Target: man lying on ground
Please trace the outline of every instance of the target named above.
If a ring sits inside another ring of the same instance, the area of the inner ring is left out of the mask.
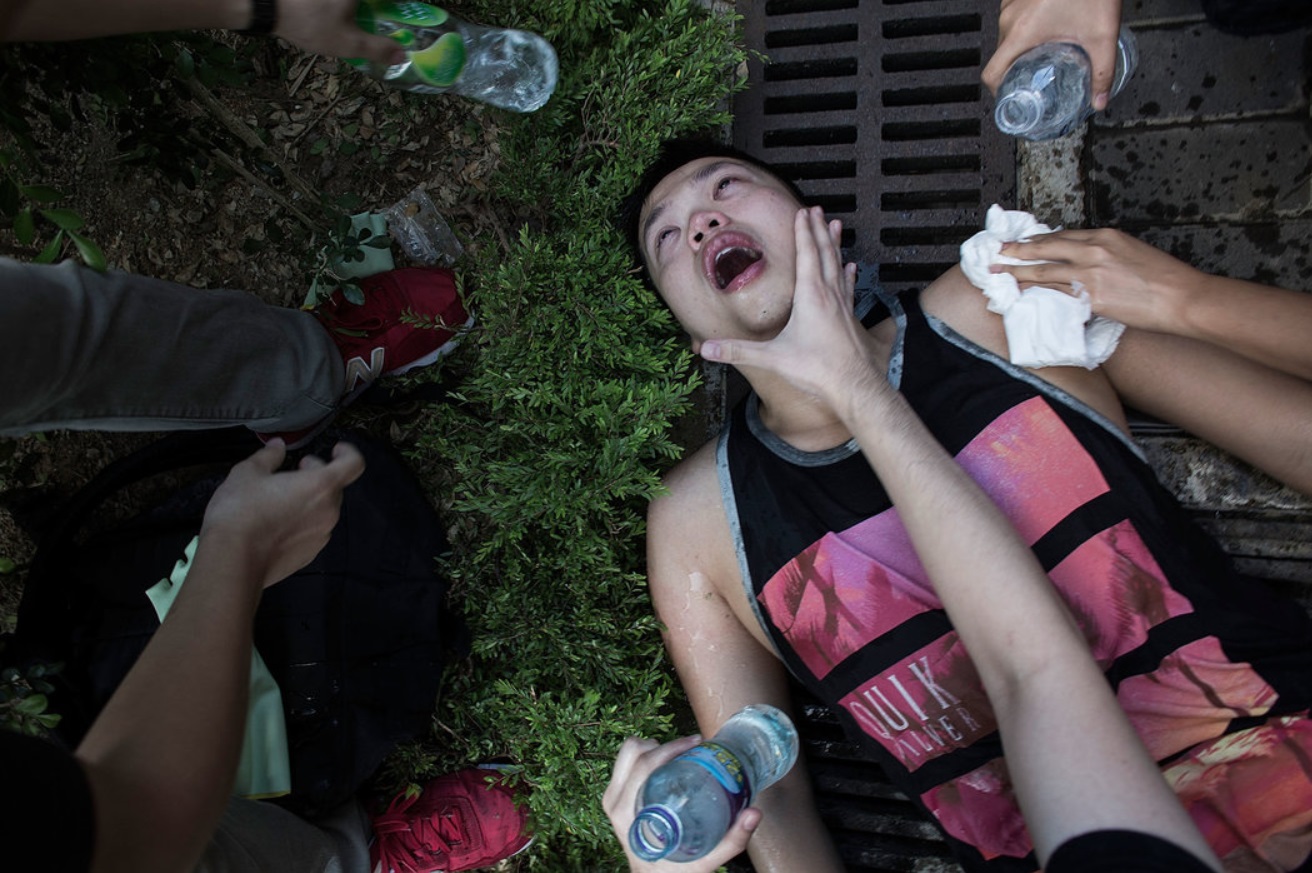
[[[896,783],[936,821],[969,871],[1030,871],[1039,865],[1002,756],[997,716],[880,476],[873,470],[869,434],[852,428],[868,401],[871,370],[884,374],[942,446],[1000,508],[1062,595],[1139,736],[1218,856],[1231,869],[1299,870],[1312,851],[1312,778],[1301,763],[1312,748],[1312,622],[1296,607],[1236,578],[1219,547],[1188,522],[1130,439],[1122,402],[1194,432],[1301,490],[1312,494],[1312,297],[1205,275],[1114,231],[1071,231],[1004,248],[1004,253],[1055,264],[1008,268],[1022,284],[1084,285],[1096,313],[1129,325],[1116,350],[1100,369],[1053,367],[1031,372],[1010,364],[1001,319],[986,309],[984,298],[955,267],[920,293],[884,299],[861,320],[846,316],[841,328],[859,338],[867,358],[827,377],[823,393],[775,363],[806,369],[806,339],[821,323],[793,299],[815,280],[799,255],[795,226],[802,203],[795,190],[753,159],[713,147],[673,148],[652,168],[631,205],[631,230],[653,283],[704,358],[735,365],[753,387],[720,436],[668,474],[669,493],[650,508],[649,569],[652,598],[666,629],[666,643],[705,736],[749,702],[788,707],[787,669],[829,705]],[[764,817],[748,847],[758,871],[842,869],[811,802],[802,767],[760,798]],[[948,503],[937,523],[956,524]],[[989,554],[953,555],[986,564]],[[973,549],[966,539],[943,548]]]

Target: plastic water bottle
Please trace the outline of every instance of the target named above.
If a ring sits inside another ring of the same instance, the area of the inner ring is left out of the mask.
[[[629,832],[629,843],[634,853],[643,860],[691,861],[706,855],[721,841],[737,817],[763,790],[783,777],[796,762],[799,744],[797,732],[788,717],[774,706],[754,705],[746,707],[730,718],[710,741],[705,741],[652,772],[639,795],[637,816]]]
[[[1092,113],[1092,72],[1089,57],[1081,46],[1071,43],[1046,43],[1030,50],[1018,58],[1008,70],[999,89],[994,116],[998,128],[1005,133],[1036,141],[1057,138],[1070,133]],[[1129,29],[1122,25],[1118,39],[1116,68],[1110,93],[1113,97],[1120,92],[1137,65],[1138,53],[1135,37]]]
[[[525,31],[481,26],[467,22],[434,5],[410,0],[360,0],[356,21],[362,29],[392,38],[406,48],[406,61],[383,68],[359,58],[350,63],[392,86],[419,93],[453,93],[516,112],[531,112],[543,106],[554,91],[558,75],[558,59],[550,43],[539,35]]]

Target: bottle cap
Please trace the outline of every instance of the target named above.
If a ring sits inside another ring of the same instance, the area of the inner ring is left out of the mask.
[[[995,110],[995,123],[1002,132],[1013,135],[1023,134],[1035,128],[1040,122],[1043,111],[1043,102],[1040,94],[1031,90],[1019,89],[1007,94],[998,100]]]
[[[646,806],[638,812],[629,832],[629,844],[634,853],[643,861],[655,861],[663,859],[678,846],[681,831],[678,819],[664,806]]]

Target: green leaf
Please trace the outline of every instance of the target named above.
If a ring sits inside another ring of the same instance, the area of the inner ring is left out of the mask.
[[[53,263],[60,253],[64,238],[64,231],[60,230],[33,261],[39,264],[48,264]]]
[[[73,231],[81,229],[85,223],[83,219],[76,211],[69,209],[42,209],[39,213],[62,230]]]
[[[8,178],[0,179],[0,215],[9,216],[15,215],[19,209],[20,198],[17,186]]]
[[[184,48],[179,50],[177,57],[175,59],[175,68],[180,76],[184,78],[191,78],[195,73],[195,61],[191,53]]]
[[[25,715],[34,716],[41,714],[47,707],[48,701],[44,694],[33,694],[20,700],[14,704],[14,710]]]
[[[17,567],[16,563],[10,558],[6,556],[0,556],[0,575],[12,573]]]
[[[365,297],[363,291],[358,284],[351,283],[346,283],[341,286],[342,292],[347,301],[356,305],[362,305],[365,301]]]
[[[64,195],[59,191],[49,186],[43,185],[30,185],[21,187],[22,194],[29,199],[41,203],[49,203],[59,201]]]
[[[80,256],[87,266],[99,272],[105,272],[107,268],[107,263],[104,253],[97,244],[82,234],[69,230],[69,236],[74,242]]]
[[[21,245],[29,245],[35,240],[35,225],[31,209],[22,209],[14,219],[13,227],[16,238]]]

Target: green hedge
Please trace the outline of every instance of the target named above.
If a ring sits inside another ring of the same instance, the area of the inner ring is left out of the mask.
[[[538,0],[524,4],[491,3],[461,12],[477,20],[506,22],[545,33],[559,50],[562,73],[557,93],[542,111],[510,122],[501,148],[505,163],[495,193],[510,215],[532,216],[509,246],[488,238],[462,277],[479,322],[454,363],[464,374],[456,402],[430,409],[412,454],[446,504],[455,548],[448,565],[474,630],[474,657],[454,671],[436,715],[433,743],[443,749],[431,768],[503,754],[523,762],[538,837],[522,866],[550,870],[619,869],[619,854],[599,802],[616,748],[630,733],[670,738],[681,703],[651,610],[644,579],[644,505],[659,489],[659,474],[680,454],[669,433],[699,384],[686,346],[667,312],[640,281],[612,216],[663,138],[725,125],[727,101],[743,58],[734,18],[713,16],[691,2],[578,3]]]

